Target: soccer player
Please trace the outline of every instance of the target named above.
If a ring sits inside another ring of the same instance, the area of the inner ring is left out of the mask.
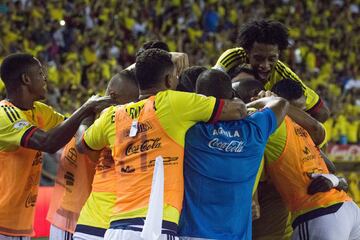
[[[179,234],[187,239],[197,238],[206,239],[252,239],[251,223],[252,219],[252,194],[255,181],[268,137],[284,119],[287,111],[288,101],[278,97],[268,97],[256,101],[252,105],[263,109],[252,114],[242,120],[212,124],[198,123],[189,130],[186,135],[184,169],[185,191],[184,203],[179,226]],[[233,97],[231,78],[224,72],[212,69],[204,72],[197,78],[196,89],[197,93],[218,98],[229,99]]]
[[[98,162],[93,162],[89,160],[86,154],[79,153],[75,146],[76,140],[82,137],[84,131],[92,124],[94,120],[81,123],[82,124],[74,138],[68,143],[63,151],[60,161],[60,166],[57,175],[55,187],[47,218],[52,224],[50,231],[50,239],[57,239],[64,240],[72,238],[81,210],[83,215],[80,219],[81,227],[78,228],[78,235],[90,234],[90,232],[103,233],[96,237],[103,237],[106,229],[108,228],[110,211],[114,203],[115,194],[112,186],[114,182],[114,163],[109,149],[104,149]],[[110,97],[120,104],[126,103],[136,99],[138,95],[138,91],[133,70],[124,70],[113,76],[108,85],[105,95]],[[84,235],[86,239],[91,239],[93,236]],[[85,202],[87,202],[85,207],[83,208]],[[92,192],[90,197],[88,195]],[[93,230],[95,227],[97,231]]]
[[[50,107],[38,101],[45,98],[47,80],[41,64],[38,59],[29,54],[23,53],[8,55],[3,61],[0,70],[1,78],[5,85],[8,97],[0,102],[0,173],[0,239],[29,239],[33,232],[34,211],[35,207],[41,170],[42,156],[41,151],[53,153],[65,145],[75,133],[82,120],[91,114],[95,114],[95,110],[103,108],[111,104],[110,98],[91,98],[68,119],[64,122],[64,117],[56,112]]]
[[[76,139],[81,138],[82,136],[80,128],[76,134],[64,148],[59,161],[59,166],[57,172],[54,189],[52,195],[49,208],[47,215],[47,220],[51,223],[49,239],[56,240],[65,240],[72,239],[78,217],[81,209],[88,197],[91,191],[91,184],[94,176],[96,164],[89,160],[87,156],[78,152],[76,148]]]
[[[115,166],[117,177],[116,189],[117,195],[116,204],[111,219],[110,229],[106,230],[105,239],[142,239],[140,235],[144,224],[144,218],[147,214],[155,159],[160,155],[164,160],[164,171],[165,175],[162,227],[160,239],[178,238],[176,231],[183,200],[183,166],[184,144],[186,131],[197,122],[201,121],[208,122],[243,118],[246,114],[246,109],[241,100],[222,100],[190,93],[171,91],[177,87],[176,69],[170,54],[160,49],[148,49],[139,55],[136,60],[135,71],[140,93],[138,102],[110,108],[84,133],[84,144],[91,150],[101,150],[106,146],[110,146],[115,162]],[[96,158],[96,151],[91,154]]]
[[[82,239],[85,240],[98,240],[103,239],[106,231],[110,225],[110,216],[114,206],[116,197],[115,192],[116,175],[114,162],[110,148],[107,147],[102,150],[98,163],[92,186],[92,191],[81,211],[79,219],[77,223],[74,238],[76,240]],[[109,95],[120,104],[128,103],[137,100],[139,93],[135,77],[135,69],[129,70],[126,69],[113,77],[108,86],[106,93],[106,95]]]
[[[287,207],[291,212],[292,227],[294,228],[293,239],[358,239],[360,235],[360,219],[358,218],[360,210],[347,194],[343,191],[335,188],[339,188],[340,181],[335,175],[329,174],[326,164],[310,135],[305,129],[296,123],[289,117],[285,117],[285,121],[280,126],[270,137],[265,150],[266,169],[269,177],[276,188]],[[318,183],[317,178],[328,185],[324,188],[318,188],[313,185]],[[275,92],[279,95],[282,96],[281,92]],[[298,89],[302,89],[300,84]]]
[[[274,84],[284,78],[288,78],[301,83],[304,90],[304,94],[306,98],[306,110],[315,118],[324,123],[329,116],[329,110],[319,96],[311,89],[305,85],[295,73],[279,60],[279,55],[281,51],[286,49],[288,45],[288,31],[286,27],[279,22],[270,20],[259,20],[245,24],[240,31],[239,42],[240,47],[229,49],[220,56],[214,68],[222,70],[228,73],[233,77],[236,75],[236,69],[243,65],[250,64],[256,78],[262,82],[268,91]]]

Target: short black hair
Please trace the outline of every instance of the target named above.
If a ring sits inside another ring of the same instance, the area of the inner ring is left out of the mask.
[[[148,49],[156,48],[161,49],[165,51],[169,52],[169,49],[168,44],[162,41],[156,40],[152,40],[154,41],[149,41],[144,43],[142,47],[137,51],[136,56],[140,55],[142,52]]]
[[[207,68],[203,66],[191,66],[182,72],[179,77],[179,83],[176,90],[186,92],[195,92],[196,84],[197,79],[200,74],[206,70],[207,70]]]
[[[5,85],[6,89],[16,89],[21,83],[21,78],[23,74],[28,72],[31,67],[39,63],[37,61],[32,54],[24,53],[14,53],[16,54],[11,54],[6,57],[5,58],[1,64],[0,71],[0,76]]]
[[[202,94],[208,96],[212,96],[217,98],[221,98],[228,99],[232,98],[232,91],[231,80],[230,76],[226,73],[222,71],[214,69],[208,69],[210,70],[203,71],[199,76],[196,82],[196,93]]]
[[[252,97],[254,97],[262,90],[264,90],[264,86],[263,86],[262,82],[259,81],[253,78],[244,78],[239,81],[232,84],[232,87],[234,91],[236,96],[243,100],[246,103],[250,102]]]
[[[165,74],[169,71],[174,69],[174,65],[171,58],[171,54],[161,49],[154,48],[146,50],[139,55],[136,59],[135,72],[136,79],[138,83],[139,89],[144,90],[153,87],[158,83],[164,80]]]
[[[135,71],[135,68],[130,68],[132,69],[125,69],[119,72],[119,75],[123,76],[134,81],[137,85]]]
[[[304,90],[303,86],[300,82],[289,79],[284,79],[280,81],[276,83],[275,83],[271,90],[273,92],[279,96],[284,98],[288,100],[288,101],[300,99],[299,98],[304,95]]]
[[[237,77],[240,73],[246,73],[250,75],[253,75],[255,79],[255,74],[253,69],[252,68],[250,64],[244,64],[235,67],[228,72],[229,76],[233,79]]]
[[[286,49],[288,45],[288,38],[289,36],[287,27],[281,23],[277,21],[271,20],[257,20],[244,24],[240,30],[239,39],[239,45],[249,52],[252,48],[255,42],[267,44],[277,45],[280,51]]]

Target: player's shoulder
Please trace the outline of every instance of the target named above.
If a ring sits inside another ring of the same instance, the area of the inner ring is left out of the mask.
[[[120,108],[122,106],[120,105],[115,105],[117,106],[112,106],[108,107],[101,111],[100,116],[112,114],[116,112],[116,110]]]
[[[2,125],[7,124],[11,124],[16,122],[24,118],[24,117],[20,109],[4,101],[1,101],[0,104],[0,124]]]
[[[289,67],[285,64],[282,61],[278,60],[275,65],[275,71],[279,73],[282,79],[283,78],[288,78],[294,80],[299,80],[297,75],[292,71],[290,67]]]
[[[239,56],[240,55],[245,57],[246,55],[246,51],[241,47],[236,47],[234,48],[230,48],[223,52],[218,61],[218,63],[223,63],[229,59],[230,58],[235,56]]]
[[[50,106],[44,103],[39,101],[35,101],[34,104],[34,109],[37,110],[41,111],[44,110],[49,110],[54,111],[54,109]]]

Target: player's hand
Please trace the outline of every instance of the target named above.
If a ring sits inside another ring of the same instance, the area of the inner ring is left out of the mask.
[[[178,52],[170,52],[171,56],[172,56],[172,60],[176,67],[176,74],[179,76],[185,69],[189,67],[189,59],[187,54],[186,53]]]
[[[272,92],[267,90],[268,91],[261,90],[258,94],[257,96],[251,98],[251,101],[253,101],[257,100],[261,98],[270,97],[277,97],[277,95],[276,94]]]
[[[348,192],[349,188],[349,186],[345,178],[343,177],[339,177],[339,183],[337,187],[335,188],[340,191],[342,190],[346,192]]]
[[[253,221],[260,218],[260,206],[256,201],[252,200],[252,219]]]
[[[315,194],[319,192],[325,192],[329,191],[333,188],[337,187],[339,184],[339,180],[335,175],[331,174],[311,174],[312,181],[308,187],[307,192],[311,195]]]
[[[117,103],[116,101],[109,96],[107,96],[101,97],[97,95],[93,95],[85,102],[83,106],[93,113],[97,113],[102,111],[104,109],[112,105],[116,105]]]

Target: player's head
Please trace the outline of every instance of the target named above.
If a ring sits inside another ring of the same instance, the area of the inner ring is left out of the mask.
[[[126,69],[113,76],[108,84],[106,91],[106,95],[112,96],[110,97],[114,99],[120,104],[124,104],[135,100],[138,98],[139,94],[138,86],[137,85],[134,70],[128,70]]]
[[[139,55],[136,59],[135,69],[135,73],[138,84],[140,90],[146,90],[152,88],[157,88],[164,87],[167,89],[175,89],[178,83],[176,75],[176,69],[172,61],[171,56],[169,53],[163,50],[154,48],[146,50]]]
[[[0,74],[1,78],[5,85],[8,94],[14,93],[16,91],[21,88],[26,89],[27,92],[33,96],[34,100],[39,100],[44,99],[47,91],[46,86],[47,78],[45,74],[42,66],[39,60],[34,57],[30,54],[24,53],[17,53],[6,56],[1,65]]]
[[[245,77],[241,79],[240,80],[240,81],[235,82],[231,85],[235,93],[235,95],[246,103],[249,103],[251,100],[251,98],[257,96],[258,93],[262,90],[264,90],[264,87],[262,83],[254,78],[250,77]]]
[[[280,51],[286,49],[288,45],[288,29],[281,23],[277,21],[269,20],[256,20],[258,21],[253,21],[246,24],[241,28],[239,38],[239,42],[240,46],[244,48],[247,53],[250,63],[256,75],[256,78],[265,83],[267,82],[274,67],[279,57]]]
[[[234,69],[233,74],[232,80],[233,84],[235,82],[241,81],[243,79],[256,79],[255,76],[254,72],[251,66],[247,64],[248,65],[238,66]]]
[[[167,44],[164,42],[156,40],[152,41],[149,41],[144,43],[142,47],[140,48],[136,54],[136,56],[140,55],[142,52],[148,49],[156,48],[161,49],[165,51],[169,52],[169,48]]]
[[[202,72],[197,79],[196,84],[196,93],[201,94],[208,96],[212,96],[218,98],[229,99],[233,98],[233,93],[231,83],[231,78],[225,72],[218,70],[214,69],[210,69]]]
[[[201,66],[193,66],[188,68],[181,73],[179,77],[179,83],[176,90],[186,92],[195,92],[197,77],[208,68]]]
[[[299,108],[304,109],[305,107],[306,99],[304,95],[304,90],[302,85],[300,82],[294,81],[290,79],[284,79],[280,81],[276,83],[275,83],[271,90],[273,92],[279,96],[284,98],[290,102],[293,105]]]

